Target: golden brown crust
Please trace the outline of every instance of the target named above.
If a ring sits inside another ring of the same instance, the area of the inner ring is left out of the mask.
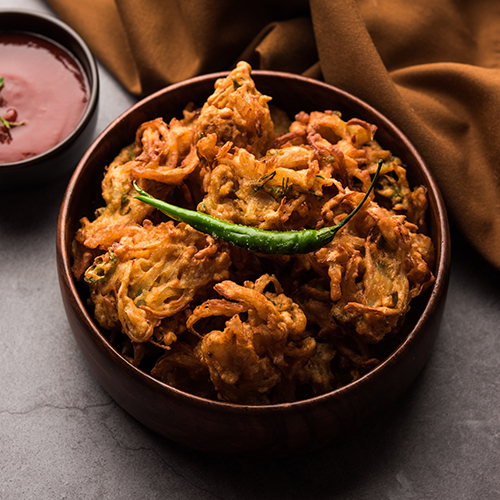
[[[387,353],[385,343],[398,333],[413,299],[433,284],[434,247],[425,232],[426,192],[422,186],[410,188],[403,163],[374,140],[375,127],[355,117],[346,121],[335,111],[301,112],[290,122],[280,110],[268,108],[269,99],[256,89],[247,63],[241,62],[227,78],[221,79],[201,110],[186,109],[183,120],[172,119],[167,125],[160,117],[140,125],[133,144],[125,148],[107,168],[102,183],[105,206],[97,211],[95,220],[83,219],[73,245],[75,277],[88,280],[96,320],[130,361],[166,383],[198,395],[242,404],[272,404],[321,394],[355,380],[373,368]],[[316,229],[337,224],[361,201],[380,160],[383,164],[380,179],[365,205],[328,245],[310,254],[290,256],[254,254],[218,241],[182,223],[166,222],[150,206],[135,199],[134,181],[151,194],[234,223],[274,230]]]

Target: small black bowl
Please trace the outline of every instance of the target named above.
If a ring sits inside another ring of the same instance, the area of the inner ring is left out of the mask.
[[[99,92],[99,82],[96,62],[92,53],[80,36],[68,26],[53,16],[34,11],[24,10],[0,9],[0,33],[17,33],[30,34],[44,38],[70,52],[80,64],[89,84],[89,97],[86,109],[81,119],[72,132],[56,146],[41,154],[21,161],[0,164],[0,190],[11,190],[48,182],[68,174],[74,169],[81,157],[92,141],[97,120],[97,108]]]

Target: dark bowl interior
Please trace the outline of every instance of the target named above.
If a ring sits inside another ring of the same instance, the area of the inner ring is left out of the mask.
[[[421,370],[429,355],[438,332],[448,284],[450,255],[450,242],[447,218],[441,195],[425,163],[408,139],[393,124],[372,108],[345,92],[317,81],[293,75],[264,71],[253,71],[258,90],[273,97],[273,103],[288,112],[292,118],[297,112],[329,109],[341,111],[344,118],[358,117],[378,126],[376,137],[383,146],[402,158],[407,166],[410,183],[426,185],[429,199],[428,227],[437,251],[435,270],[436,280],[434,287],[414,301],[393,354],[365,376],[342,388],[321,396],[294,403],[264,406],[244,406],[212,401],[193,396],[168,386],[132,366],[111,345],[99,329],[85,305],[89,293],[71,275],[70,246],[82,216],[91,216],[96,208],[102,205],[100,189],[104,166],[112,160],[123,146],[133,141],[137,127],[143,122],[162,115],[165,120],[182,116],[182,109],[191,100],[200,106],[212,92],[215,79],[225,74],[207,75],[171,86],[152,95],[131,108],[109,126],[98,138],[83,157],[70,182],[60,211],[57,240],[57,256],[61,293],[70,325],[80,349],[100,383],[121,406],[143,424],[166,437],[196,449],[225,454],[262,455],[285,455],[313,450],[345,437],[371,420],[405,391]]]
[[[46,38],[69,51],[79,62],[88,80],[90,93],[89,100],[85,113],[72,133],[56,146],[48,151],[35,157],[17,162],[0,164],[0,190],[8,190],[45,183],[71,173],[91,143],[94,135],[97,118],[97,110],[99,91],[99,84],[97,66],[93,55],[85,43],[77,33],[68,26],[56,18],[39,12],[20,10],[0,10],[0,33],[13,32],[35,34]]]

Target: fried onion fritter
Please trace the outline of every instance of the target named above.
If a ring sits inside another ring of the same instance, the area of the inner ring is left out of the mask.
[[[154,210],[133,197],[137,194],[131,183],[137,179],[140,186],[154,192],[159,196],[165,196],[176,186],[182,184],[184,180],[197,166],[199,161],[193,141],[194,129],[185,126],[174,118],[168,126],[160,117],[141,125],[137,131],[135,143],[123,149],[117,157],[107,168],[102,183],[102,195],[106,205],[96,211],[96,219],[91,222],[86,218],[81,219],[81,227],[77,233],[76,240],[88,248],[96,248],[107,249],[120,235],[129,232],[129,224],[140,223]]]
[[[171,221],[154,226],[150,221],[146,220],[143,226],[138,226],[128,235],[123,235],[119,241],[114,243],[107,252],[114,264],[107,267],[106,271],[96,277],[92,265],[86,272],[85,277],[91,289],[91,298],[95,305],[95,317],[102,327],[111,330],[120,328],[133,342],[147,342],[152,336],[155,328],[160,325],[161,319],[173,316],[187,307],[201,288],[227,277],[230,261],[228,252],[220,247],[212,238],[197,231],[184,224],[175,224]]]
[[[204,335],[200,344],[201,358],[210,371],[210,376],[221,400],[237,402],[269,403],[269,392],[296,363],[300,363],[303,357],[306,361],[314,354],[315,342],[312,337],[307,337],[306,346],[301,349],[306,325],[306,318],[301,309],[289,298],[285,296],[279,282],[273,277],[264,274],[255,283],[247,282],[242,286],[230,281],[224,281],[215,285],[215,290],[225,299],[211,299],[196,308],[187,321],[188,328],[194,333],[194,324],[201,318],[213,315],[225,315],[231,317],[223,331],[214,330]],[[277,292],[265,292],[265,287],[272,282]],[[241,318],[242,312],[248,317],[244,322]]]
[[[209,97],[202,108],[196,124],[199,136],[207,136],[214,133],[217,138],[217,144],[221,146],[230,141],[235,147],[244,148],[259,158],[267,151],[274,141],[275,137],[271,113],[267,104],[271,98],[263,95],[256,89],[255,84],[250,74],[251,68],[247,62],[239,62],[236,67],[226,78],[222,78],[216,81],[214,93]]]
[[[344,120],[339,111],[327,110],[302,111],[290,119],[283,110],[268,105],[271,98],[258,92],[248,64],[241,61],[229,75],[216,81],[214,91],[199,110],[187,105],[181,118],[149,120],[138,128],[134,142],[123,149],[105,169],[101,187],[104,206],[96,211],[94,220],[84,217],[73,241],[73,274],[88,284],[94,317],[126,359],[167,384],[199,396],[239,404],[270,404],[288,402],[323,394],[359,378],[379,364],[393,347],[412,301],[433,285],[434,246],[426,231],[427,192],[424,186],[411,186],[402,160],[376,142],[376,127],[356,117]],[[339,231],[333,241],[316,251],[300,255],[262,255],[229,245],[179,222],[168,221],[150,206],[135,199],[134,181],[155,197],[188,206],[228,222],[278,231],[316,229],[337,225],[359,204],[369,187],[379,162],[383,163],[376,187],[356,215]]]

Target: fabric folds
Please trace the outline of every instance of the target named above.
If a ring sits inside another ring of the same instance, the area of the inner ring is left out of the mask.
[[[71,0],[47,0],[55,12],[84,38],[96,56],[131,93],[139,96],[146,95],[167,85],[204,73],[231,69],[239,59],[247,60],[254,68],[293,72],[324,80],[365,100],[395,122],[408,136],[426,160],[437,180],[452,220],[485,259],[500,269],[500,4],[495,0],[417,0],[408,3],[397,0],[285,0],[248,2],[241,7],[228,0],[82,0],[76,3]]]

